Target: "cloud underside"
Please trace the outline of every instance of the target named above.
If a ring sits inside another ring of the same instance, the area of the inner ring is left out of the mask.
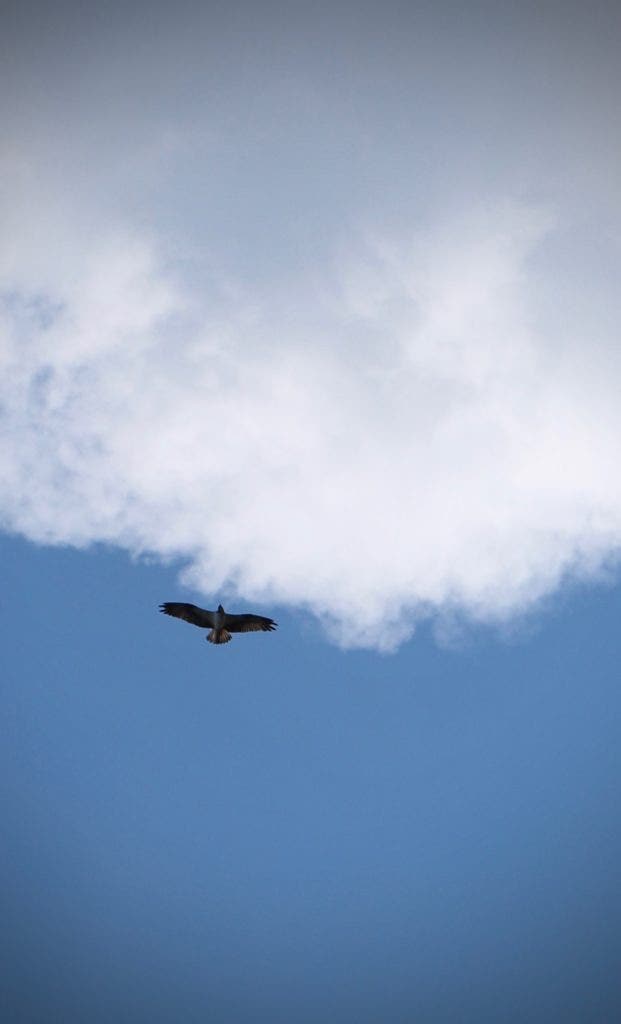
[[[58,63],[55,44],[25,73],[16,58],[12,92],[23,106],[9,124],[1,155],[3,235],[0,258],[0,525],[38,542],[84,546],[100,541],[179,563],[182,587],[243,605],[289,606],[312,612],[340,645],[394,649],[425,619],[506,622],[530,609],[570,578],[593,579],[615,564],[621,543],[621,354],[618,342],[619,201],[611,169],[619,145],[611,128],[616,64],[587,22],[565,45],[574,56],[588,43],[597,58],[595,75],[577,58],[555,66],[557,25],[536,36],[527,68],[510,62],[512,30],[496,25],[494,42],[478,57],[476,32],[456,46],[428,25],[430,52],[412,60],[420,25],[408,40],[341,26],[333,49],[274,38],[270,67],[236,22],[226,29],[230,52],[220,45],[217,27],[205,27],[211,59],[189,38],[170,38],[160,54],[165,84],[159,82],[155,34],[143,59],[121,32],[81,67],[78,47],[67,65]],[[499,126],[511,123],[511,142],[499,137]],[[235,52],[244,76],[229,71]]]
[[[84,546],[98,540],[184,562],[184,581],[208,596],[235,592],[241,599],[310,608],[341,644],[391,648],[410,635],[419,618],[460,614],[482,621],[504,620],[527,609],[569,575],[595,574],[616,555],[621,538],[620,428],[618,404],[619,360],[602,323],[599,337],[551,310],[559,299],[537,285],[537,253],[554,232],[548,218],[526,207],[504,205],[410,237],[406,243],[368,237],[335,264],[324,282],[299,282],[293,306],[285,295],[212,294],[210,308],[201,308],[165,270],[152,242],[118,233],[92,243],[54,286],[5,289],[1,397],[2,404],[1,505],[4,526],[39,542]]]

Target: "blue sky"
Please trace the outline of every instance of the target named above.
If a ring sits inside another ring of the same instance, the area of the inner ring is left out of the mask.
[[[610,5],[389,4],[213,4],[85,9],[25,3],[3,14],[0,287],[0,550],[4,575],[2,673],[7,843],[2,851],[10,1016],[16,1020],[585,1021],[611,1019],[618,1013],[619,910],[618,693],[621,522],[619,298],[619,12]],[[197,629],[157,614],[166,599],[272,614],[280,630],[211,648]]]
[[[619,816],[619,588],[578,591],[549,608],[544,622],[508,643],[484,631],[456,649],[442,649],[426,634],[394,655],[338,651],[281,608],[277,634],[240,636],[223,649],[206,644],[200,631],[157,614],[158,600],[180,594],[173,572],[108,551],[74,552],[5,539],[2,664],[5,741],[3,747],[5,924],[10,1006],[16,1020],[321,1020],[608,1020],[618,1008],[618,963],[621,915],[618,896]]]

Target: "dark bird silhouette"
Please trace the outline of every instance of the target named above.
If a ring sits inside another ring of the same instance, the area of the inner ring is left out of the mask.
[[[206,638],[209,643],[222,644],[229,642],[232,638],[231,634],[237,632],[266,631],[273,631],[278,624],[270,618],[253,614],[232,614],[225,612],[221,604],[216,611],[205,610],[189,603],[164,602],[160,607],[160,611],[168,615],[182,619],[199,627],[211,630]]]

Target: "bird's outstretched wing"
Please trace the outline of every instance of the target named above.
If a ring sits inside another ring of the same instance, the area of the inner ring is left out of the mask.
[[[224,627],[230,632],[269,631],[273,631],[277,625],[275,621],[267,617],[251,614],[227,614],[225,616]]]
[[[168,615],[176,617],[200,627],[205,628],[213,628],[215,624],[214,612],[200,608],[190,603],[186,603],[165,602],[160,607],[160,611]]]

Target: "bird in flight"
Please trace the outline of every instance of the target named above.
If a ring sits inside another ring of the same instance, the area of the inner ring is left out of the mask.
[[[264,631],[273,631],[278,624],[270,618],[253,614],[232,614],[225,612],[221,604],[216,611],[205,610],[189,603],[164,602],[160,607],[160,611],[168,615],[182,619],[202,628],[206,628],[210,630],[206,638],[208,642],[215,644],[223,644],[229,642],[232,638],[231,634],[237,632]]]

